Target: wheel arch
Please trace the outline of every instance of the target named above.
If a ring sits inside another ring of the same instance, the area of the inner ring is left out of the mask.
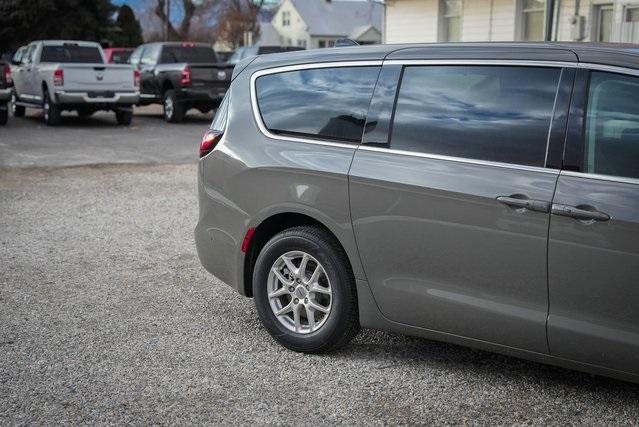
[[[279,212],[265,218],[256,226],[247,251],[244,258],[243,273],[243,294],[248,297],[252,297],[252,286],[253,270],[258,256],[261,250],[270,239],[277,234],[287,229],[299,226],[311,226],[319,228],[330,234],[344,252],[348,261],[348,267],[352,274],[354,270],[354,260],[352,255],[346,248],[344,244],[333,230],[323,222],[309,215],[302,213],[290,211],[291,212]]]

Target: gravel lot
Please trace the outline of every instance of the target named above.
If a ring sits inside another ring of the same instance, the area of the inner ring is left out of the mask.
[[[250,299],[243,298],[204,271],[197,260],[192,235],[197,216],[194,163],[184,154],[206,125],[205,119],[176,127],[175,151],[168,151],[163,159],[150,160],[135,151],[120,160],[84,153],[88,166],[59,167],[64,155],[34,156],[29,168],[16,168],[13,162],[47,150],[21,148],[29,119],[13,119],[13,127],[0,130],[0,143],[3,169],[0,173],[0,424],[108,423],[163,424],[211,423],[234,424],[474,424],[639,424],[639,386],[446,344],[372,331],[363,331],[352,345],[337,353],[320,356],[297,355],[276,345],[261,327]],[[98,116],[95,123],[47,130],[57,141],[74,140],[79,132],[97,132],[114,153],[124,140],[134,145],[133,135],[144,140],[174,137],[157,117],[135,118],[140,127],[131,134],[101,123],[105,118]],[[61,152],[80,153],[78,143],[59,144]]]

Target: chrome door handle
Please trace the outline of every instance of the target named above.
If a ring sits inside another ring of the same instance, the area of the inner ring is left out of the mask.
[[[551,210],[552,214],[569,217],[582,221],[607,221],[611,218],[608,214],[598,211],[594,207],[587,205],[583,205],[573,206],[561,204],[553,204]]]
[[[538,212],[547,213],[550,211],[550,203],[545,201],[531,199],[524,195],[518,194],[508,196],[500,196],[496,198],[497,201],[505,205],[512,207],[516,209],[524,209]]]

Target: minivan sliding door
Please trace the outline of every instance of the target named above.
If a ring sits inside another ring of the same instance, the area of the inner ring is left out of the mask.
[[[423,65],[403,66],[397,93],[384,89],[386,97],[397,98],[390,127],[384,125],[389,108],[379,107],[382,119],[367,126],[363,144],[356,152],[350,173],[350,194],[353,225],[363,265],[377,304],[386,317],[396,322],[547,354],[546,328],[547,306],[547,239],[550,205],[559,171],[551,167],[561,150],[574,70],[553,67],[500,65]],[[379,99],[377,91],[371,106],[373,111]]]
[[[549,286],[550,310],[548,322],[549,347],[552,355],[618,370],[639,374],[639,107],[639,77],[598,71],[580,70],[576,81],[568,135],[564,170],[559,179],[553,203],[549,238]]]

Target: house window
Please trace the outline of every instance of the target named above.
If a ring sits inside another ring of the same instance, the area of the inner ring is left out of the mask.
[[[441,24],[441,29],[440,29],[442,41],[449,42],[456,42],[461,41],[461,30],[462,8],[462,0],[442,0],[440,4],[440,10],[442,11]]]
[[[283,11],[282,14],[282,26],[290,26],[290,11]]]
[[[625,22],[633,22],[631,23],[639,22],[639,7],[635,6],[636,7],[627,7],[626,9],[625,18]]]
[[[522,3],[521,32],[523,41],[544,41],[545,15],[546,0],[523,0]]]
[[[613,4],[607,4],[605,5],[600,5],[596,6],[595,11],[595,35],[594,39],[598,42],[611,42],[611,37],[613,21]]]
[[[304,47],[305,49],[306,45],[306,40],[300,39],[297,40],[297,45],[300,47]]]

